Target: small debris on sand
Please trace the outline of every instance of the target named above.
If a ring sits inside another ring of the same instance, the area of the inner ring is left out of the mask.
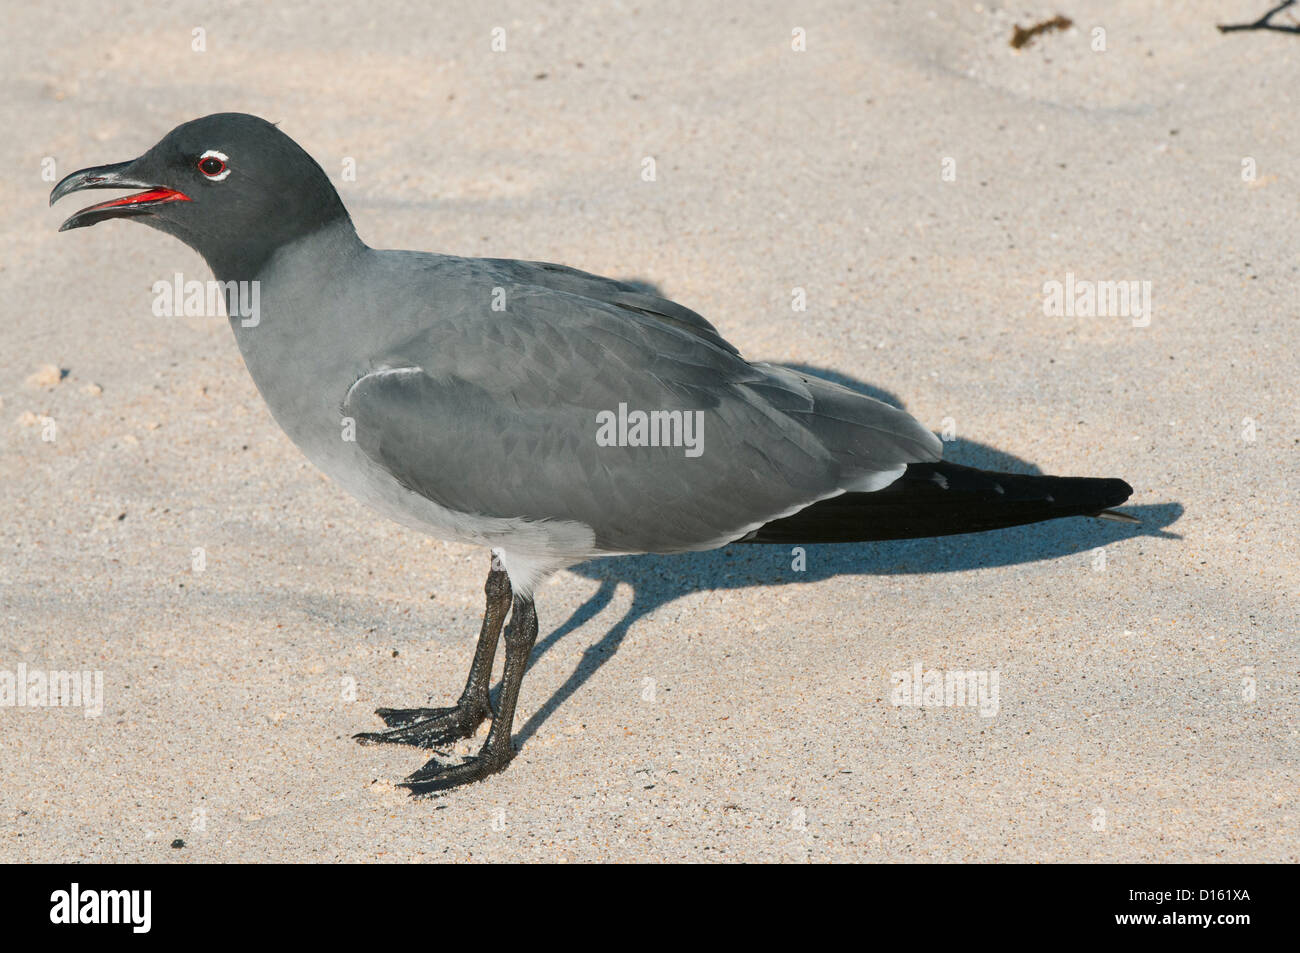
[[[1026,29],[1016,25],[1010,43],[1011,48],[1018,50],[1024,48],[1036,37],[1040,34],[1058,30],[1063,31],[1069,29],[1073,24],[1072,19],[1059,15],[1049,20],[1043,21]]]
[[[28,377],[25,382],[28,387],[35,388],[52,388],[58,385],[68,373],[54,364],[44,364]]]

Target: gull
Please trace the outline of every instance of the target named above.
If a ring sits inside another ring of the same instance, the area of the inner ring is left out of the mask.
[[[224,112],[184,123],[135,160],[76,171],[55,185],[50,201],[87,188],[144,190],[84,208],[62,223],[61,231],[126,217],[174,236],[201,254],[226,292],[229,321],[248,370],[278,424],[309,460],[351,494],[405,526],[445,539],[487,547],[491,553],[482,626],[467,682],[455,706],[377,710],[388,730],[357,735],[359,741],[444,749],[493,721],[479,753],[454,764],[436,756],[403,782],[414,795],[437,794],[502,770],[514,756],[511,731],[522,680],[539,630],[533,597],[542,581],[562,568],[599,556],[703,551],[740,543],[844,543],[973,533],[1073,515],[1133,519],[1110,511],[1133,492],[1124,480],[987,473],[943,461],[941,440],[904,411],[805,372],[746,360],[703,316],[638,286],[549,263],[373,249],[362,241],[327,174],[278,127],[255,116]],[[497,645],[505,642],[502,683],[495,711],[489,693]],[[241,313],[239,288],[259,289],[257,320]]]

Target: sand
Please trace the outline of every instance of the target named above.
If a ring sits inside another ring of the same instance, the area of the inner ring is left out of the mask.
[[[746,4],[724,14],[693,3],[587,5],[579,12],[531,3],[344,5],[329,13],[292,3],[111,12],[82,1],[6,10],[0,201],[0,670],[101,672],[103,709],[0,707],[0,861],[1297,861],[1297,562],[1296,97],[1300,39],[1280,33],[1219,34],[1214,23],[1256,19],[1268,3],[1063,2],[1059,8],[962,2]],[[949,436],[948,458],[985,467],[1127,478],[1140,528],[1078,519],[978,536],[807,551],[802,573],[789,549],[741,548],[695,556],[594,561],[558,575],[537,594],[542,631],[515,725],[520,754],[505,773],[435,801],[412,801],[392,783],[425,762],[415,749],[357,747],[350,734],[379,727],[372,708],[443,702],[459,693],[477,630],[486,553],[420,536],[377,517],[314,471],[277,427],[245,372],[224,318],[154,316],[153,283],[209,276],[199,256],[164,235],[125,221],[57,235],[79,198],[48,210],[44,175],[136,156],[182,120],[228,109],[275,119],[327,168],[370,244],[554,261],[651,284],[709,317],[749,357],[801,365],[870,388]],[[894,706],[892,672],[926,669],[998,673],[999,709]],[[1149,281],[1150,314],[1044,314],[1046,282]],[[1075,24],[1012,50],[1013,30],[1061,13]]]

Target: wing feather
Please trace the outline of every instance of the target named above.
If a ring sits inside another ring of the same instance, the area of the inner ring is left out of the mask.
[[[488,260],[479,281],[505,289],[505,311],[493,311],[486,292],[480,301],[438,302],[436,321],[394,346],[347,392],[342,411],[356,421],[356,442],[363,452],[409,489],[461,514],[576,523],[592,528],[601,552],[675,552],[721,545],[778,516],[844,491],[892,481],[907,463],[938,459],[939,441],[905,413],[837,385],[780,367],[748,363],[695,312],[627,286],[557,266]],[[600,446],[597,414],[618,411],[620,404],[631,410],[700,412],[703,453],[690,457],[683,447]]]

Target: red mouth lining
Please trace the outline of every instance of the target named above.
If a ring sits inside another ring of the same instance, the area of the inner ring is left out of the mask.
[[[189,197],[178,191],[160,187],[143,192],[126,196],[94,205],[82,210],[82,213],[128,205],[159,204],[174,201],[192,201]]]

